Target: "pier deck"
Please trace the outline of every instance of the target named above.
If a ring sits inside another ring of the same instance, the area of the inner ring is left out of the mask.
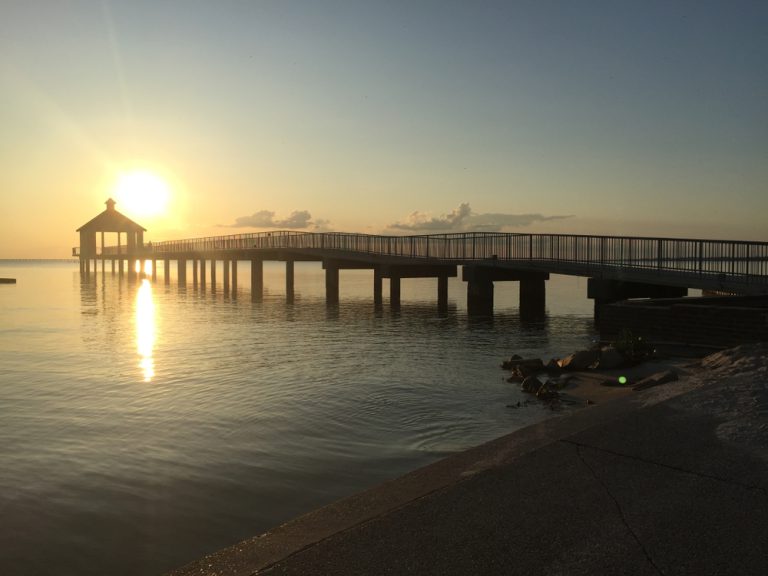
[[[166,280],[170,274],[170,261],[176,261],[178,282],[186,282],[188,269],[191,264],[193,284],[206,285],[206,267],[214,284],[217,260],[224,262],[223,280],[225,292],[237,284],[237,262],[250,261],[252,296],[259,299],[262,285],[262,262],[275,260],[286,262],[286,287],[289,298],[293,293],[293,265],[300,261],[319,261],[326,271],[327,300],[338,302],[338,270],[352,268],[372,269],[374,273],[374,297],[377,304],[381,303],[381,280],[388,277],[390,283],[390,302],[399,306],[399,284],[401,278],[432,277],[438,278],[438,305],[443,309],[447,304],[447,278],[456,276],[458,267],[463,267],[462,276],[468,284],[468,303],[470,311],[485,315],[493,311],[493,282],[511,280],[521,282],[521,312],[531,316],[543,315],[545,283],[551,273],[589,277],[589,295],[599,305],[628,298],[647,297],[677,297],[685,295],[690,288],[713,292],[737,294],[768,294],[768,243],[718,240],[545,234],[489,233],[481,232],[408,236],[388,236],[345,233],[317,233],[282,231],[199,238],[149,243],[144,245],[103,247],[100,253],[80,255],[84,273],[90,273],[90,260],[115,262],[129,261],[128,272],[134,269],[130,261],[153,260],[153,275],[157,273],[157,261],[163,261]]]

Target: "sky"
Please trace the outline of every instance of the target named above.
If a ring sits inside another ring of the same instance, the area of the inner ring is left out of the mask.
[[[64,258],[79,241],[74,230],[104,209],[104,201],[117,193],[119,176],[144,171],[163,184],[168,204],[160,212],[120,197],[116,208],[149,229],[145,238],[152,241],[277,229],[403,234],[481,230],[768,240],[768,2],[723,1],[419,1],[157,1],[0,0],[0,258]]]

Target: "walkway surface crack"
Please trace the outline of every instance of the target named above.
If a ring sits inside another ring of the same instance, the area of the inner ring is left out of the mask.
[[[714,475],[691,470],[677,466],[663,463],[653,460],[619,452],[612,450],[581,443],[566,439],[564,439],[560,442],[573,445],[579,448],[583,447],[615,456],[648,464],[687,474],[701,478],[717,481],[744,489],[759,492],[768,497],[768,491],[763,487],[759,485],[744,483]]]
[[[622,507],[619,501],[613,494],[608,486],[597,474],[593,467],[587,462],[582,453],[582,445],[570,442],[568,442],[575,445],[577,450],[577,455],[584,465],[589,471],[593,477],[602,487],[614,503],[622,522],[640,548],[650,565],[655,569],[658,574],[665,575],[664,571],[655,563],[649,552],[629,523],[625,515]]]

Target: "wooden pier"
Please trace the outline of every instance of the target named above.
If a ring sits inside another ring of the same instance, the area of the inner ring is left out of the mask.
[[[145,229],[116,212],[110,199],[106,211],[81,228],[81,246],[72,250],[80,259],[82,274],[89,275],[109,261],[113,273],[117,261],[119,273],[133,274],[141,261],[152,261],[152,280],[157,280],[158,262],[162,262],[165,282],[169,283],[171,266],[175,262],[177,282],[187,284],[190,271],[192,285],[201,289],[217,287],[217,262],[221,262],[223,291],[232,294],[238,285],[238,263],[250,262],[251,297],[256,301],[263,295],[263,262],[284,261],[287,299],[294,299],[294,262],[321,262],[325,273],[326,300],[330,305],[339,302],[339,270],[368,269],[373,271],[373,299],[375,306],[382,306],[383,279],[389,279],[390,306],[399,307],[401,280],[411,278],[437,278],[437,307],[444,311],[448,305],[448,280],[462,268],[462,278],[467,284],[468,313],[485,316],[492,313],[494,282],[515,281],[520,283],[520,316],[536,318],[544,315],[546,286],[550,273],[588,277],[588,297],[594,299],[597,311],[602,304],[631,298],[684,296],[690,288],[738,294],[768,294],[768,242],[548,234],[490,233],[481,232],[403,236],[279,231],[142,243]],[[104,246],[104,231],[118,233],[117,246]],[[101,233],[101,249],[97,249],[96,234]],[[123,233],[127,235],[125,245],[119,241]]]

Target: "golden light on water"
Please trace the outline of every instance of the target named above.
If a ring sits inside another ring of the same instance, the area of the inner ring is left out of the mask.
[[[150,260],[140,261],[142,260],[136,260],[134,267],[134,271],[138,274],[142,273],[146,275],[151,275],[152,271],[152,261]]]
[[[153,350],[156,336],[155,313],[152,290],[152,286],[148,279],[143,279],[137,295],[136,306],[136,334],[137,350],[140,358],[139,365],[142,371],[143,377],[145,382],[150,382],[155,375],[153,354]]]

